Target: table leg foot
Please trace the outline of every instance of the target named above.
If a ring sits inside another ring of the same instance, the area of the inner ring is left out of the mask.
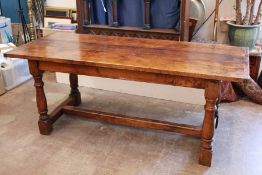
[[[205,97],[206,101],[205,110],[205,114],[203,123],[202,127],[201,142],[199,159],[199,163],[202,165],[207,166],[211,166],[212,160],[212,145],[214,133],[214,127],[215,115],[217,108],[216,104],[219,97],[220,91],[220,82],[208,82],[205,91]]]
[[[79,106],[81,103],[81,96],[80,92],[78,88],[78,75],[74,74],[70,74],[69,77],[70,81],[70,85],[71,89],[70,96],[72,99],[72,101],[68,104],[74,106]]]
[[[205,143],[202,139],[201,144],[199,159],[199,164],[206,166],[209,166],[210,168],[212,161],[212,141],[205,141]]]
[[[45,121],[39,120],[38,123],[40,134],[45,135],[50,135],[53,129],[53,128],[52,124],[48,121]]]

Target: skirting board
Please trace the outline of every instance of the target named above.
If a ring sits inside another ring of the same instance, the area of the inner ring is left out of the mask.
[[[199,89],[179,87],[164,85],[155,84],[139,82],[129,81],[95,77],[83,76],[79,76],[79,85],[81,86],[98,89],[110,91],[123,93],[142,96],[174,101],[193,104],[201,105],[205,104],[204,94],[204,90],[199,90]],[[56,75],[58,83],[62,83],[69,84],[69,78],[68,74],[61,73],[57,73]]]

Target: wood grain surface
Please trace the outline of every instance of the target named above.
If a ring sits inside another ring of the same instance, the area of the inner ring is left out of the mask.
[[[223,80],[239,82],[249,78],[249,61],[247,49],[237,47],[222,45],[183,42],[149,39],[131,38],[111,36],[104,36],[68,33],[56,33],[15,49],[5,54],[6,57],[21,58],[32,60],[36,60],[81,65],[86,65],[99,67],[129,70],[174,75],[213,80]]]

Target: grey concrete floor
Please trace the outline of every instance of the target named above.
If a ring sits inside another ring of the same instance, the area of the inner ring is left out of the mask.
[[[262,106],[246,101],[241,101],[229,104],[222,104],[220,112],[221,117],[219,127],[216,131],[214,144],[213,163],[211,168],[205,167],[198,164],[199,140],[195,138],[173,133],[118,126],[88,120],[72,116],[64,116],[55,124],[53,133],[49,136],[43,136],[39,134],[37,124],[38,117],[35,101],[35,93],[32,80],[11,91],[0,97],[0,175],[7,175],[88,175],[200,175],[204,174],[217,175],[262,175]],[[175,102],[141,97],[86,88],[80,88],[83,98],[83,106],[93,109],[141,117],[148,117],[163,120],[181,122],[189,124],[201,124],[203,117],[203,107]],[[68,85],[57,84],[52,81],[47,81],[45,87],[50,109],[54,108],[55,104],[67,96],[69,89]]]

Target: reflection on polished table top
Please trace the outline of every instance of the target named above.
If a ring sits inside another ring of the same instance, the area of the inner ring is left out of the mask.
[[[241,48],[223,45],[205,44],[173,41],[150,39],[129,38],[121,37],[88,35],[84,34],[56,33],[18,48],[6,54],[9,57],[26,58],[32,60],[50,61],[54,62],[76,64],[89,65],[110,68],[132,70],[159,73],[192,77],[216,80],[241,81],[249,78],[248,53],[245,48]]]
[[[249,66],[248,51],[244,48],[239,48],[230,46],[181,42],[150,39],[126,38],[111,36],[84,35],[67,33],[56,33],[46,37],[25,45],[5,54],[8,57],[21,58],[28,59],[30,71],[34,78],[36,91],[36,97],[37,105],[40,116],[38,122],[40,133],[44,135],[48,135],[52,132],[54,123],[65,113],[72,115],[78,115],[86,118],[109,122],[115,124],[126,125],[136,127],[161,130],[180,133],[196,137],[201,139],[199,158],[199,163],[206,166],[211,166],[212,158],[212,147],[215,124],[218,118],[218,112],[221,81],[225,80],[235,82],[242,82],[249,78]],[[118,114],[114,114],[90,110],[82,107],[78,107],[81,103],[81,97],[78,87],[78,74],[93,76],[122,79],[179,86],[205,89],[205,97],[206,101],[204,118],[201,126],[195,126],[186,124],[182,124],[136,117],[130,117]],[[44,71],[49,71],[69,73],[69,77],[71,90],[69,97],[63,102],[53,111],[48,114],[47,102],[44,90],[44,84],[42,78]]]

